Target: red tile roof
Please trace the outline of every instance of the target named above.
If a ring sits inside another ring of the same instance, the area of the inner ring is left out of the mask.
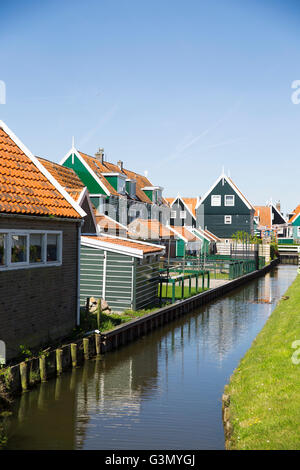
[[[254,216],[259,218],[259,224],[257,224],[261,227],[270,228],[272,227],[272,210],[270,206],[254,206],[255,210],[255,212]]]
[[[170,226],[170,228],[176,232],[180,237],[180,235],[182,236],[189,242],[193,242],[198,240],[196,236],[186,227],[182,226]]]
[[[51,216],[71,218],[82,218],[79,214],[55,186],[49,180],[35,164],[14,141],[1,126],[0,129],[0,212],[14,214],[26,214],[44,216]]]
[[[195,218],[196,218],[196,206],[198,201],[197,198],[182,198],[182,199],[185,204],[190,210]]]
[[[122,239],[122,238],[115,237],[95,236],[97,237],[91,236],[86,236],[88,237],[83,237],[93,240],[98,240],[101,242],[117,245],[130,248],[136,249],[141,251],[145,254],[161,252],[165,248],[158,245],[157,246],[153,246],[148,244],[143,244],[136,241]]]
[[[136,194],[138,199],[142,202],[152,204],[151,200],[148,197],[142,189],[143,187],[152,186],[151,182],[144,176],[124,168],[121,170],[118,165],[105,161],[102,163],[96,158],[88,155],[82,152],[78,152],[81,156],[94,172],[107,189],[112,195],[119,195],[119,194],[108,181],[103,174],[108,172],[119,173],[127,178],[136,180]]]
[[[299,205],[294,209],[293,213],[295,214],[290,218],[289,223],[295,222],[294,221],[299,214],[300,212],[300,205]]]
[[[85,187],[84,185],[73,169],[68,168],[40,157],[37,157],[40,162],[52,175],[61,186],[66,189],[66,190],[75,201],[77,201],[80,195]]]
[[[132,237],[136,237],[138,233],[139,238],[146,240],[158,240],[162,238],[168,239],[169,238],[174,238],[174,233],[164,225],[157,220],[153,219],[148,220],[139,218],[131,222],[128,226],[128,232]]]

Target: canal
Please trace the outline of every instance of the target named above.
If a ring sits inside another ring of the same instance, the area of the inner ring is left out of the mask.
[[[109,353],[101,359],[87,361],[85,365],[39,386],[31,392],[23,394],[15,403],[8,431],[8,449],[224,449],[224,440],[221,413],[221,398],[224,387],[241,358],[245,353],[273,310],[276,303],[297,275],[296,267],[281,265],[263,278],[253,281],[222,298],[196,310],[117,351]]]

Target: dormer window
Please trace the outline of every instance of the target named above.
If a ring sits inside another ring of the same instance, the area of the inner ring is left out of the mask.
[[[126,179],[126,191],[130,198],[136,198],[136,180],[130,179]]]
[[[148,187],[146,187],[142,188],[142,189],[152,202],[152,203],[157,204],[161,204],[162,202],[162,192],[163,188],[162,187],[158,187],[150,186]]]
[[[120,173],[102,173],[102,174],[116,191],[120,194],[125,194],[126,192],[126,176]]]

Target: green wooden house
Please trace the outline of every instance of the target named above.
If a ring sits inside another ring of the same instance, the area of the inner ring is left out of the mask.
[[[157,245],[135,241],[123,238],[104,236],[88,236],[81,238],[80,273],[80,305],[85,305],[87,297],[93,297],[106,300],[113,311],[121,312],[127,309],[137,310],[150,307],[156,303],[159,278],[159,259],[165,249]]]
[[[222,239],[231,239],[233,234],[239,231],[247,232],[253,234],[254,226],[254,217],[255,209],[235,184],[230,177],[222,173],[213,185],[199,202],[196,209],[197,219],[196,227],[200,227],[209,231]]]
[[[291,243],[298,242],[300,239],[300,206],[299,204],[291,214],[290,213],[291,216],[289,220],[289,225],[287,237],[284,242]]]
[[[95,156],[91,156],[79,151],[73,146],[60,163],[64,166],[73,169],[82,182],[88,189],[90,196],[92,202],[96,208],[98,214],[106,215],[119,222],[126,225],[136,218],[152,219],[162,220],[169,216],[170,208],[162,196],[163,187],[157,186],[153,186],[147,177],[126,169],[120,160],[116,165],[105,160],[103,149],[99,149]]]

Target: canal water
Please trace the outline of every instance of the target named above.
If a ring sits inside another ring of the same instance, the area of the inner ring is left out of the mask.
[[[24,394],[15,402],[13,415],[10,421],[8,449],[224,449],[224,440],[221,413],[221,398],[224,387],[233,371],[270,315],[276,303],[295,278],[297,269],[293,266],[279,266],[273,272],[234,291],[228,295],[205,306],[115,352],[109,353],[102,359],[90,360],[83,366],[41,385],[32,391]]]

